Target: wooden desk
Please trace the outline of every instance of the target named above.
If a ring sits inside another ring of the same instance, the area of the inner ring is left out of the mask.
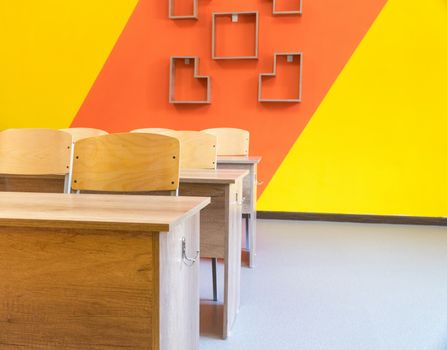
[[[220,319],[221,337],[226,339],[238,313],[240,302],[241,236],[242,192],[242,180],[249,172],[245,170],[208,170],[181,170],[180,175],[180,195],[211,197],[211,204],[203,210],[200,221],[201,229],[201,257],[219,258],[224,259],[224,300],[221,314],[220,309],[216,309]],[[208,306],[216,304],[204,301],[201,305],[202,321],[205,316],[204,312]]]
[[[248,253],[248,263],[249,267],[253,268],[255,264],[256,248],[256,213],[257,191],[257,166],[262,158],[255,156],[251,157],[241,156],[218,156],[217,161],[217,169],[239,169],[248,170],[249,174],[243,179],[243,206],[242,213],[247,217],[246,234],[246,250]]]
[[[11,193],[0,193],[0,347],[10,349],[16,348],[33,349],[126,349],[199,350],[199,309],[198,264],[187,265],[184,260],[182,238],[186,237],[186,254],[194,256],[199,244],[200,210],[210,203],[210,198],[111,195]]]

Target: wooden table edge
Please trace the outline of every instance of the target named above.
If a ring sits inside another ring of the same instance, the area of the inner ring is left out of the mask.
[[[31,228],[35,227],[53,229],[76,229],[99,230],[117,231],[140,232],[168,232],[179,223],[199,213],[205,207],[212,202],[210,197],[201,197],[202,201],[194,207],[182,214],[179,218],[165,222],[146,223],[136,222],[127,222],[91,220],[86,221],[80,220],[75,220],[39,219],[35,218],[31,219],[17,218],[0,218],[0,227],[16,227]]]
[[[243,156],[236,158],[236,156],[219,156],[218,155],[217,160],[218,165],[219,163],[224,164],[222,163],[231,164],[258,164],[262,161],[262,157],[260,156],[249,156],[244,158]]]
[[[240,179],[248,175],[249,174],[249,170],[237,170],[238,175],[225,178],[213,178],[202,176],[204,177],[190,177],[180,174],[180,183],[195,183],[218,184],[234,184]]]

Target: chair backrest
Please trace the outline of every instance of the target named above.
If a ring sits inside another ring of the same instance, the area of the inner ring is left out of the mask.
[[[72,189],[82,191],[126,192],[171,191],[177,190],[179,183],[179,141],[175,138],[162,135],[138,133],[122,133],[106,135],[84,139],[77,142],[74,152],[72,180]]]
[[[164,134],[168,136],[176,137],[180,142],[180,169],[216,169],[216,136],[204,132],[194,131],[166,131]]]
[[[138,129],[135,129],[129,132],[134,133],[150,133],[159,134],[163,134],[166,132],[174,131],[175,130],[164,128],[142,128]]]
[[[248,156],[249,152],[249,131],[241,129],[233,128],[214,128],[210,129],[206,129],[201,131],[217,136],[217,156],[234,155],[243,155]]]
[[[0,132],[0,174],[15,175],[65,175],[69,173],[70,169],[70,163],[72,139],[71,135],[62,131],[50,129],[44,129],[25,128],[21,129],[8,129]]]
[[[72,135],[73,139],[73,142],[76,142],[80,140],[85,138],[99,136],[108,134],[109,133],[105,131],[100,129],[90,128],[67,128],[63,129],[59,129]]]

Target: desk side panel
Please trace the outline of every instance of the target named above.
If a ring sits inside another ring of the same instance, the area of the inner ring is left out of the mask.
[[[252,213],[256,211],[257,191],[257,164],[241,164],[219,163],[218,161],[217,168],[220,169],[230,169],[245,170],[249,170],[249,174],[243,178],[243,213],[252,215]]]
[[[217,168],[230,169],[249,170],[249,174],[243,178],[243,200],[242,213],[249,215],[248,221],[249,226],[248,231],[249,232],[248,239],[249,240],[248,245],[249,249],[248,254],[248,264],[252,269],[255,265],[256,247],[256,224],[257,214],[256,210],[257,194],[257,164],[244,164],[222,163],[218,163]]]
[[[239,181],[235,184],[230,186],[230,209],[229,222],[230,229],[226,243],[227,247],[227,255],[225,258],[226,265],[225,274],[225,286],[224,324],[223,335],[224,340],[228,336],[238,314],[240,305],[240,287],[241,265],[241,229],[242,201],[241,197],[242,191],[242,181]]]
[[[156,296],[154,292],[154,275],[153,234],[148,233],[103,232],[15,228],[0,227],[0,349],[37,349],[54,350],[67,349],[71,350],[90,349],[98,350],[123,348],[152,349],[152,329],[158,325],[153,318]]]
[[[200,258],[194,263],[185,264],[182,253],[182,239],[185,238],[186,246],[186,253],[188,257],[195,257],[200,245],[200,214],[197,214],[175,226],[169,233],[161,233],[159,238],[160,242],[160,327],[160,350],[199,350],[199,278]]]
[[[192,196],[211,197],[211,203],[201,211],[200,218],[201,235],[200,242],[201,257],[225,258],[225,240],[228,230],[228,192],[229,184],[202,184],[180,183],[180,194],[183,196]]]

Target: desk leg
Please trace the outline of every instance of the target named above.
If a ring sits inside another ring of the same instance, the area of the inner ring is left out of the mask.
[[[255,209],[250,215],[248,219],[249,235],[248,240],[249,238],[249,244],[250,248],[249,253],[249,265],[250,269],[255,267],[255,263],[256,249],[255,251],[256,243],[256,220],[257,220],[256,216],[257,214]]]
[[[244,262],[246,265],[246,257],[248,254],[248,265],[251,269],[255,266],[256,246],[256,213],[257,191],[258,182],[257,181],[257,164],[239,164],[219,163],[217,168],[226,169],[248,170],[249,174],[244,177],[242,186],[243,190],[243,195],[244,201],[242,211],[244,215],[244,220],[247,220],[248,227],[246,228],[246,232],[248,232],[248,238],[246,246],[241,251],[244,256]]]
[[[249,189],[249,193],[250,199],[249,208],[245,208],[249,213],[248,225],[249,231],[249,267],[253,269],[255,265],[256,247],[256,223],[257,215],[256,211],[257,193],[257,165],[255,164],[250,167],[250,172],[249,176],[250,178],[250,182],[248,185]]]
[[[223,339],[227,338],[239,312],[240,302],[240,285],[241,263],[241,237],[242,223],[241,219],[242,213],[242,182],[240,181],[230,187],[229,223],[229,232],[225,251],[226,255],[225,260],[225,289],[224,316]]]
[[[224,305],[208,300],[201,300],[201,330],[203,334],[221,335],[223,339],[227,338],[229,332],[234,322],[239,309],[240,299],[241,241],[242,217],[242,181],[235,184],[198,184],[180,183],[180,195],[189,196],[200,196],[211,197],[211,204],[204,208],[201,212],[200,224],[201,228],[200,237],[201,257],[224,259]],[[200,276],[208,280],[212,276]]]
[[[200,240],[199,236],[200,226],[199,214],[175,226],[169,233],[160,233],[160,266],[159,270],[160,288],[160,350],[199,350],[199,267],[200,261],[198,258],[194,264],[184,260],[182,250],[182,239],[185,238],[186,255],[194,258],[200,246]]]

